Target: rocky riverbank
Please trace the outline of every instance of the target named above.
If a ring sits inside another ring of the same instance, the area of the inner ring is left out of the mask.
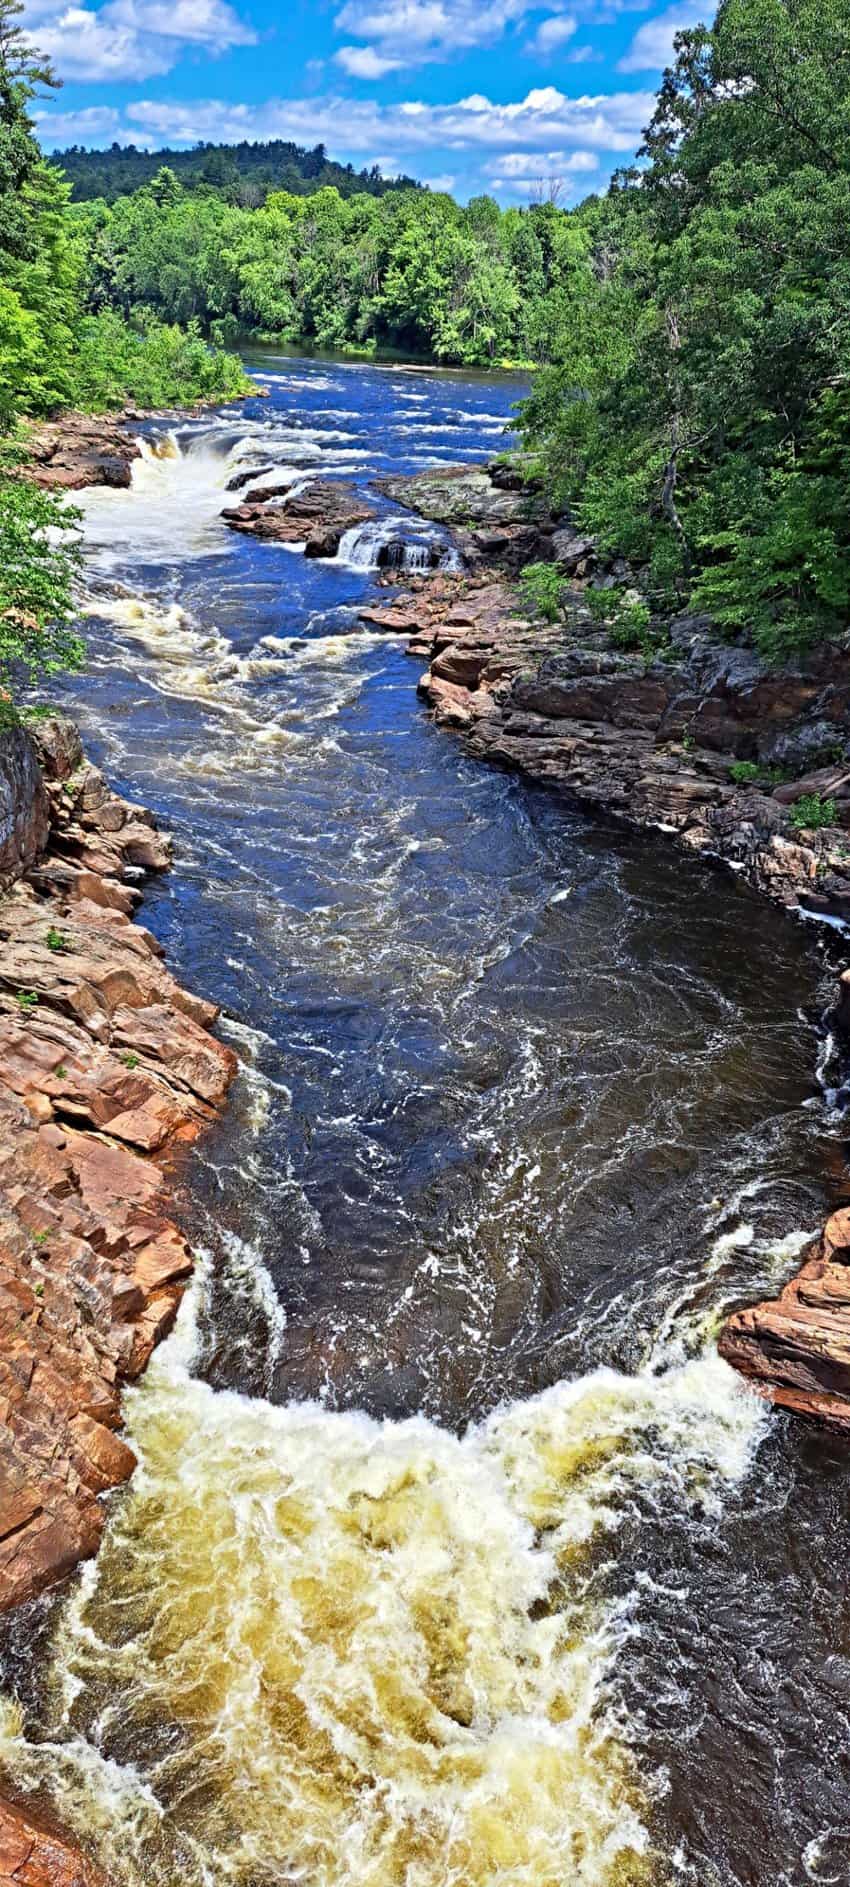
[[[171,852],[149,813],[120,799],[86,760],[71,724],[58,719],[40,725],[35,739],[19,728],[0,735],[0,1611],[16,1606],[59,1581],[97,1549],[107,1516],[102,1494],[129,1478],[136,1460],[121,1435],[121,1385],[137,1378],[173,1321],[193,1259],[173,1215],[174,1161],[221,1107],[236,1066],[234,1055],[211,1034],[216,1009],[180,988],[163,964],[160,945],[132,916],[143,874],[167,868]],[[74,1850],[0,1803],[0,1879],[32,1887],[94,1887],[97,1877]]]
[[[626,650],[598,624],[586,601],[587,579],[601,580],[590,543],[564,521],[553,520],[496,468],[452,468],[392,482],[391,496],[452,529],[466,562],[466,575],[415,580],[360,616],[364,624],[407,636],[410,653],[427,663],[419,685],[437,723],[459,734],[471,753],[567,791],[575,801],[633,826],[659,830],[689,853],[722,862],[786,907],[831,920],[850,921],[850,651],[830,646],[785,669],[768,669],[754,652],[720,642],[706,619],[683,615],[669,623],[663,650]],[[721,1352],[773,1404],[850,1432],[850,1211],[839,1211],[806,1256],[803,1269],[776,1300],[741,1311],[726,1323]],[[563,618],[552,624],[530,618],[513,579],[518,557],[559,563],[568,583]],[[842,983],[833,1020],[838,1035],[850,1036],[850,971]],[[829,824],[806,825],[807,808],[829,811]]]

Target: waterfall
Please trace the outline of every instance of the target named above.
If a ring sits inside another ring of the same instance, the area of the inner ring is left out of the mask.
[[[389,569],[414,574],[426,574],[437,570],[458,571],[462,566],[458,552],[436,532],[432,535],[419,528],[415,537],[403,535],[408,529],[408,520],[394,517],[355,526],[342,536],[336,560],[352,568],[365,571]]]

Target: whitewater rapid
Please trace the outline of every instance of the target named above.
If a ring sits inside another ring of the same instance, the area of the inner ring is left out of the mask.
[[[298,481],[489,454],[514,392],[498,383],[280,361],[269,403],[145,435],[131,491],[84,494],[89,668],[74,703],[99,760],[174,825],[179,863],[144,908],[184,980],[224,1005],[223,1029],[243,1061],[228,1118],[193,1155],[183,1216],[203,1258],[175,1331],[124,1406],[138,1473],[111,1507],[103,1550],[51,1612],[48,1652],[0,1715],[0,1764],[14,1785],[43,1798],[125,1887],[772,1887],[827,1879],[841,1809],[814,1768],[827,1684],[811,1679],[812,1710],[797,1741],[772,1735],[773,1695],[788,1678],[789,1642],[807,1643],[807,1592],[839,1562],[819,1486],[765,1408],[715,1355],[724,1307],[775,1286],[819,1217],[808,946],[737,885],[722,902],[706,879],[586,826],[560,804],[470,763],[420,716],[404,646],[357,621],[383,551],[405,536],[414,570],[447,553],[445,540],[388,510],[324,564],[232,534],[219,521],[232,480]],[[790,1525],[791,1489],[810,1515],[804,1535]]]

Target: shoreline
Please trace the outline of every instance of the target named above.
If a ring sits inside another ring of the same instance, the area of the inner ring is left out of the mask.
[[[170,868],[171,849],[148,812],[112,794],[102,774],[85,760],[75,727],[58,716],[37,725],[35,737],[20,727],[0,732],[0,1330],[0,1612],[5,1613],[62,1584],[83,1560],[96,1555],[109,1513],[102,1496],[130,1479],[137,1462],[122,1433],[122,1388],[141,1376],[156,1346],[169,1333],[194,1265],[175,1199],[177,1162],[223,1106],[238,1065],[235,1055],[211,1033],[218,1010],[182,989],[163,964],[161,946],[134,917],[143,876]],[[53,1887],[98,1887],[102,1877],[54,1827],[0,1795],[0,1885],[49,1881]]]
[[[106,1518],[102,1495],[131,1476],[135,1460],[121,1436],[121,1385],[136,1380],[171,1326],[192,1268],[191,1250],[173,1215],[174,1163],[224,1105],[237,1060],[213,1035],[215,1007],[184,992],[163,965],[160,946],[133,918],[141,874],[169,868],[171,852],[149,813],[119,798],[84,757],[75,730],[57,716],[35,731],[0,733],[0,789],[5,748],[12,749],[7,821],[0,798],[0,1233],[13,1256],[10,1270],[0,1249],[0,1306],[14,1390],[0,1372],[0,1612],[59,1585],[99,1544]],[[690,727],[717,738],[730,725],[745,745],[754,734],[748,699],[762,717],[780,710],[751,670],[720,673],[705,632],[691,621],[675,669],[605,647],[604,639],[526,620],[499,560],[525,559],[540,522],[511,507],[511,486],[499,485],[500,517],[452,532],[474,570],[465,578],[440,574],[394,584],[387,601],[358,612],[363,622],[407,637],[409,652],[429,661],[419,686],[437,725],[461,735],[472,754],[568,791],[576,801],[640,830],[659,830],[693,854],[725,862],[774,901],[814,916],[850,917],[850,863],[833,831],[806,843],[789,835],[786,803],[752,787],[735,793],[728,780],[728,749],[698,743]],[[735,1312],[721,1335],[719,1350],[773,1404],[850,1433],[850,1208],[836,1211],[778,1301]],[[56,1887],[106,1887],[102,1874],[29,1807],[0,1796],[0,1887],[50,1881]],[[84,419],[42,462],[45,483],[130,485],[138,446],[127,429],[135,422],[192,416],[185,412]],[[38,1415],[49,1441],[49,1469],[19,1472],[16,1423],[31,1449],[33,1397],[47,1396]],[[834,1026],[850,1038],[850,969],[842,976]],[[691,688],[685,712],[674,693],[685,676]],[[92,477],[92,434],[103,475]],[[846,1328],[846,1363],[834,1345]]]
[[[459,466],[381,484],[415,513],[445,524],[467,563],[466,577],[438,575],[394,583],[387,603],[359,611],[362,625],[404,635],[409,653],[427,663],[417,686],[435,724],[459,736],[471,755],[567,793],[574,803],[633,830],[659,833],[689,855],[740,874],[757,892],[791,912],[844,929],[850,922],[850,770],[835,757],[818,755],[816,743],[850,733],[850,652],[827,646],[787,669],[771,671],[750,651],[719,643],[706,619],[684,615],[671,623],[667,656],[624,650],[593,622],[582,602],[584,583],[593,570],[593,547],[565,522],[541,515],[539,502],[506,486],[504,473],[494,465],[486,475]],[[840,1433],[850,1433],[850,1209],[840,1206],[805,1252],[798,1270],[777,1297],[741,1307],[725,1319],[718,1350],[764,1400]],[[512,578],[532,552],[558,561],[571,581],[571,620],[552,624],[528,619]],[[850,968],[840,971],[824,1024],[842,1045],[850,1042]],[[808,830],[793,810],[808,795],[823,795],[842,824]],[[798,758],[796,782],[770,763],[772,754]]]

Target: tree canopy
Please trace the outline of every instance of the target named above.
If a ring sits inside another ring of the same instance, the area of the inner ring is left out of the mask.
[[[53,154],[50,160],[63,171],[76,201],[100,199],[110,203],[151,183],[162,165],[166,164],[188,192],[219,194],[229,202],[247,207],[259,206],[273,190],[284,190],[294,195],[308,195],[323,187],[334,186],[342,195],[365,194],[380,196],[394,189],[415,187],[414,179],[404,176],[386,180],[376,164],[356,171],[350,163],[343,165],[330,158],[323,143],[309,149],[288,141],[275,140],[263,142],[247,140],[231,145],[201,142],[192,149],[164,149],[154,152],[115,142],[103,151],[74,145]]]
[[[616,179],[609,196],[580,215],[589,236],[588,261],[550,311],[552,363],[539,374],[522,425],[554,490],[604,542],[643,567],[645,583],[659,601],[689,600],[732,635],[750,635],[772,657],[847,628],[850,611],[850,243],[850,10],[846,0],[722,0],[714,28],[680,32],[637,166]]]

